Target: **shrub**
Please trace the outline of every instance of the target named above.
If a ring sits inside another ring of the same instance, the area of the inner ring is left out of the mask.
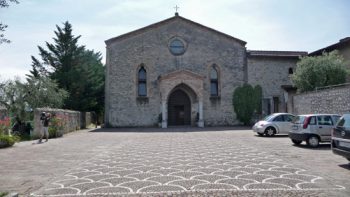
[[[299,92],[311,91],[316,89],[318,87],[322,87],[332,85],[340,84],[346,82],[346,77],[347,73],[343,57],[339,55],[338,51],[334,51],[329,53],[323,53],[322,56],[310,57],[309,56],[303,57],[300,60],[297,64],[296,72],[294,74],[292,79]]]
[[[0,136],[1,134],[5,135],[7,134],[8,130],[10,127],[11,122],[9,117],[4,118],[6,119],[0,120]]]
[[[254,113],[255,112],[259,113],[261,110],[261,106],[262,92],[261,87],[257,85],[253,88],[250,84],[245,84],[241,87],[236,88],[233,94],[233,104],[234,110],[237,116],[237,119],[244,123],[244,125],[249,125],[251,120]]]
[[[0,192],[0,197],[4,197],[9,194],[7,193],[9,192]]]
[[[62,137],[63,135],[63,124],[61,119],[55,116],[51,118],[49,128],[48,127],[49,137],[51,138]]]
[[[0,148],[4,148],[6,147],[13,146],[15,142],[16,142],[20,141],[20,137],[16,136],[4,135],[0,135]]]

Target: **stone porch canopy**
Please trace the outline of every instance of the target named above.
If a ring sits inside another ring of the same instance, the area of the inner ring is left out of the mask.
[[[162,128],[167,128],[167,110],[168,100],[170,95],[177,87],[186,86],[190,88],[195,94],[193,99],[198,102],[198,110],[199,114],[198,127],[204,127],[203,114],[203,104],[204,78],[205,77],[191,71],[182,69],[182,70],[175,71],[159,77],[158,82],[159,80],[159,86],[161,95],[162,107]]]

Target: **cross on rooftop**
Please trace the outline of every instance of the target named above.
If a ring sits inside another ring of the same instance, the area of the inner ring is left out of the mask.
[[[177,4],[174,8],[176,12],[177,14],[178,12],[179,6],[178,8]]]

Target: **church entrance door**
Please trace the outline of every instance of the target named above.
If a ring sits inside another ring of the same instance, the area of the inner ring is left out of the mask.
[[[173,125],[190,125],[191,123],[191,102],[189,96],[183,91],[179,89],[171,93],[169,97],[168,104],[168,123],[170,126]]]

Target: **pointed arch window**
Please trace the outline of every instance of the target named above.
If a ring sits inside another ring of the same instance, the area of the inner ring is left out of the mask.
[[[210,95],[213,96],[218,96],[218,72],[216,68],[214,67],[216,66],[212,66],[211,68],[210,75]]]
[[[143,66],[139,69],[138,74],[138,96],[143,97],[147,96],[147,82],[146,71],[144,67]]]

